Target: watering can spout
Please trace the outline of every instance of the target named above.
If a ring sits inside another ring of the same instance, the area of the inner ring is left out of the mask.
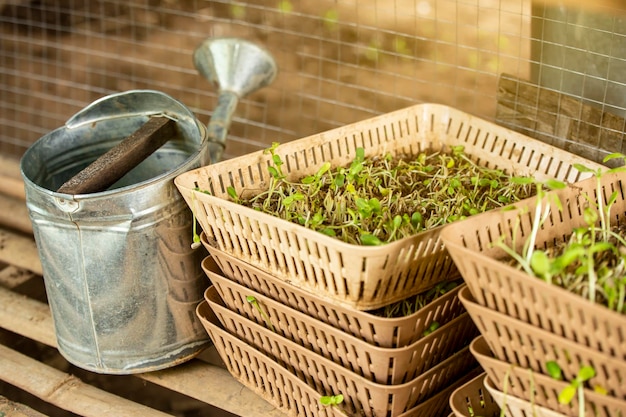
[[[277,69],[275,61],[267,51],[256,44],[237,38],[209,38],[200,44],[195,51],[193,56],[194,64],[201,75],[212,83],[219,92],[228,91],[242,98],[272,83],[276,75]]]
[[[267,51],[255,44],[238,38],[209,38],[199,45],[193,55],[194,64],[201,75],[214,85],[219,93],[218,104],[207,126],[209,146],[209,156],[212,163],[219,161],[225,147],[227,131],[236,107],[240,99],[271,83],[274,79],[277,71],[275,61]]]

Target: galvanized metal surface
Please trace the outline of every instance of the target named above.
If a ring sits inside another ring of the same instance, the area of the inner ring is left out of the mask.
[[[239,99],[248,95],[259,89],[272,83],[277,73],[277,66],[271,54],[256,44],[237,38],[210,38],[201,43],[194,52],[193,58],[194,64],[201,75],[217,88],[219,92],[217,105],[208,125],[209,153],[213,163],[219,161],[225,146],[226,138],[233,114],[237,106]]]
[[[177,392],[240,416],[253,417],[285,417],[282,413],[234,379],[222,365],[214,348],[210,345],[201,355],[181,365],[158,371],[135,375],[140,379],[159,385],[172,392]],[[83,384],[63,385],[53,392],[38,389],[41,378],[33,378],[33,375],[40,375],[45,364],[40,362],[35,368],[34,359],[28,362],[13,363],[9,371],[0,374],[0,380],[17,386],[32,387],[28,389],[39,394],[40,399],[82,416],[110,414],[128,401],[103,391],[98,393],[90,386]],[[56,348],[56,338],[49,306],[45,303],[11,290],[15,281],[0,281],[0,327],[23,337]],[[28,215],[25,211],[13,213],[12,222],[0,221],[0,261],[11,266],[1,270],[0,276],[10,269],[28,270],[41,275],[41,264],[32,236],[12,231],[15,224],[29,222]],[[5,164],[0,166],[0,180],[19,177],[19,165],[17,161],[4,160]],[[160,415],[157,411],[149,412],[138,403],[136,409],[144,416]],[[29,282],[29,288],[39,288],[41,276],[37,276]],[[0,204],[13,193],[0,192]],[[129,407],[116,415],[131,415],[133,410]],[[10,358],[0,354],[0,362],[8,362]],[[110,380],[119,385],[118,376],[110,376]],[[9,177],[5,168],[11,168],[10,173],[16,175]],[[69,387],[69,392],[61,390]]]
[[[27,204],[41,260],[60,352],[71,362],[85,369],[103,373],[132,373],[164,368],[182,362],[196,355],[208,342],[208,337],[193,312],[207,283],[199,264],[204,253],[191,250],[191,214],[173,184],[173,178],[184,171],[208,163],[208,153],[205,128],[183,104],[160,92],[141,90],[112,95],[97,101],[74,116],[62,127],[43,137],[26,152],[20,164],[25,183]],[[70,196],[55,192],[58,186],[145,122],[147,118],[159,114],[176,119],[178,135],[105,192]]]
[[[192,248],[192,214],[173,183],[174,178],[184,172],[220,159],[233,113],[240,98],[272,82],[276,73],[276,66],[272,57],[260,47],[236,38],[206,39],[196,50],[193,59],[201,74],[220,91],[218,105],[206,129],[186,106],[164,93],[150,90],[136,90],[111,95],[95,101],[72,117],[65,125],[44,136],[26,151],[20,163],[26,190],[26,199],[45,278],[46,290],[53,315],[59,350],[71,363],[94,372],[121,374],[151,371],[172,366],[190,359],[202,350],[210,340],[195,314],[195,307],[202,298],[207,281],[200,263],[207,254],[203,248]],[[130,171],[106,191],[87,194],[71,195],[57,192],[60,186],[143,125],[150,117],[166,117],[176,121],[176,136]]]

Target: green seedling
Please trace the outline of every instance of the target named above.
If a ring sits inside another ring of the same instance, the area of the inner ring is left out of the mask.
[[[267,327],[272,331],[275,332],[275,330],[272,324],[268,315],[267,314],[259,304],[257,299],[253,296],[246,296],[246,301],[253,305],[256,309],[261,315],[265,322]]]
[[[425,329],[422,335],[425,336],[427,336],[436,330],[440,327],[440,324],[438,322],[434,321],[433,321],[426,330]]]
[[[196,207],[195,192],[194,194],[193,191],[191,195],[192,205],[192,241],[191,248],[195,250],[196,249],[201,246],[201,239],[197,231]]]
[[[230,188],[227,193],[233,201],[320,232],[348,243],[373,246],[386,244],[447,223],[527,197],[534,191],[530,185],[510,182],[511,177],[502,171],[478,166],[466,156],[462,146],[452,147],[446,151],[423,152],[417,155],[396,155],[388,154],[366,158],[364,148],[356,148],[351,163],[346,166],[333,168],[329,162],[322,163],[316,171],[295,181],[288,180],[283,170],[285,163],[277,151],[279,144],[275,143],[265,151],[271,155],[268,166],[269,180],[268,189],[248,199],[241,198]]]
[[[431,289],[400,301],[389,304],[379,309],[369,312],[372,314],[387,318],[404,317],[412,314],[418,311],[434,300],[447,293],[459,285],[461,281],[441,282]],[[424,330],[423,337],[435,330],[439,327],[439,323],[433,322],[428,329]]]
[[[345,397],[341,394],[337,394],[339,395],[321,396],[319,400],[319,401],[321,405],[326,406],[334,406],[338,405],[342,403]]]
[[[605,171],[592,170],[580,165],[575,165],[579,171],[593,174],[596,179],[595,197],[583,193],[582,200],[585,205],[581,207],[583,218],[585,225],[573,230],[568,240],[541,249],[536,247],[537,237],[554,208],[561,212],[563,208],[556,194],[551,194],[551,198],[547,197],[544,189],[557,189],[565,186],[556,182],[537,183],[537,197],[531,230],[519,253],[515,249],[516,233],[519,228],[519,217],[513,231],[513,237],[511,246],[504,243],[504,235],[493,244],[508,254],[517,266],[530,275],[543,279],[547,283],[557,285],[571,292],[587,298],[592,302],[602,304],[617,312],[626,313],[625,297],[626,293],[626,242],[617,226],[611,226],[610,221],[612,208],[617,200],[618,192],[614,190],[609,196],[605,196],[600,178],[608,173],[626,170],[623,166]],[[620,154],[613,154],[605,158],[604,162],[617,158],[625,158]],[[526,214],[521,212],[520,217]]]
[[[578,417],[585,417],[585,401],[584,392],[585,384],[596,375],[595,369],[590,366],[582,366],[579,370],[575,378],[569,382],[567,386],[560,391],[558,398],[559,404],[570,405],[576,395],[578,400]],[[554,361],[550,361],[546,363],[546,368],[550,376],[554,379],[559,380],[563,380],[563,373],[561,367]],[[606,392],[605,388],[595,387],[594,390],[599,393]]]

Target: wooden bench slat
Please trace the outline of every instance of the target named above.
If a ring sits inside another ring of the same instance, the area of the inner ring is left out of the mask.
[[[73,376],[51,367],[0,344],[0,374],[5,381],[45,401],[58,407],[86,417],[99,417],[105,415],[135,417],[164,417],[170,415],[102,390],[85,383]]]
[[[11,401],[4,396],[0,396],[0,416],[5,417],[46,417],[48,416],[35,410],[23,404]]]
[[[33,272],[39,275],[43,274],[42,266],[34,239],[31,237],[25,236],[9,230],[4,227],[0,227],[0,262],[16,266]]]
[[[212,405],[237,415],[251,416],[284,417],[282,413],[234,379],[224,368],[198,360],[193,360],[185,364],[159,371],[136,375],[137,377]],[[56,342],[50,310],[47,304],[29,298],[4,288],[0,287],[0,322],[2,327],[8,330],[50,346],[56,347]]]
[[[184,364],[160,371],[135,375],[140,378],[235,414],[248,417],[284,417],[285,415],[260,397],[237,381],[221,366],[198,359],[194,359]],[[0,287],[0,326],[8,330],[49,346],[56,347],[56,337],[48,304],[34,300],[4,288]],[[42,275],[42,265],[33,238],[8,229],[13,229],[16,221],[31,223],[26,210],[18,210],[9,217],[0,217],[0,262],[31,271],[38,275]],[[14,163],[9,167],[0,169],[0,183],[5,178],[17,178],[18,163]],[[24,186],[17,186],[14,180],[9,194],[0,189],[0,210],[3,199],[12,198],[6,196],[17,194]],[[128,415],[121,413],[111,413],[108,415]],[[209,348],[213,353],[215,348]]]

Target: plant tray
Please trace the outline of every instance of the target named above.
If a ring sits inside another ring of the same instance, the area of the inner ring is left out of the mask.
[[[202,227],[212,245],[293,284],[336,303],[362,310],[371,310],[419,293],[455,275],[456,270],[439,237],[441,226],[395,242],[379,246],[364,246],[348,244],[310,229],[230,201],[227,188],[232,186],[243,197],[265,191],[269,186],[268,166],[272,155],[259,151],[187,172],[177,177],[175,183]],[[598,165],[575,155],[443,105],[422,104],[281,145],[275,151],[284,162],[282,169],[288,180],[295,180],[315,173],[324,162],[330,162],[332,167],[346,166],[354,159],[357,148],[364,148],[366,157],[382,156],[388,152],[395,154],[416,154],[422,151],[460,145],[464,146],[466,154],[483,166],[501,169],[517,175],[530,175],[540,178],[555,178],[571,182],[579,181],[589,175],[579,173],[571,164],[580,163],[594,168]]]
[[[476,363],[467,346],[408,382],[400,384],[385,384],[374,382],[355,373],[340,364],[326,358],[232,311],[210,298],[206,300],[224,328],[239,338],[272,358],[321,392],[342,393],[349,413],[367,416],[383,416],[392,417],[403,413],[420,403],[475,367]]]
[[[483,382],[486,375],[483,371],[481,374],[475,377],[453,391],[449,399],[450,406],[455,417],[472,417],[476,416],[487,417],[500,417],[500,408],[493,398],[485,389]]]
[[[478,331],[467,312],[410,345],[402,348],[384,348],[371,345],[332,326],[316,320],[305,314],[290,308],[226,279],[213,281],[213,286],[206,290],[205,297],[213,308],[213,303],[223,303],[232,311],[262,326],[266,326],[265,320],[257,309],[245,299],[253,295],[268,318],[275,331],[282,336],[336,363],[371,381],[386,384],[398,384],[412,380],[421,373],[444,360],[470,343],[473,338],[478,335]],[[213,310],[220,315],[216,306]]]
[[[536,405],[531,404],[530,402],[519,398],[507,393],[506,394],[500,391],[494,386],[489,377],[485,376],[483,384],[487,391],[498,405],[498,407],[506,407],[506,416],[509,417],[567,417],[566,416],[558,412]],[[499,417],[499,413],[498,415],[493,417]]]
[[[626,360],[626,316],[594,303],[555,285],[551,285],[501,261],[506,257],[504,251],[491,244],[505,235],[505,243],[512,246],[512,235],[517,234],[516,245],[521,246],[527,238],[533,221],[537,198],[529,198],[513,206],[520,209],[515,210],[510,207],[474,216],[446,227],[441,236],[461,273],[474,299],[480,304],[621,360]],[[552,212],[537,235],[536,246],[543,248],[568,238],[574,229],[585,225],[581,208],[589,204],[583,194],[595,196],[595,180],[589,180],[565,189],[549,193],[559,195],[563,208],[561,216],[552,202]],[[618,191],[618,197],[613,209],[612,222],[626,223],[626,184],[623,175],[605,175],[602,180],[605,202],[614,190]],[[521,222],[519,230],[515,227],[519,218]]]
[[[197,314],[210,336],[217,351],[229,372],[236,379],[288,415],[294,417],[336,417],[350,415],[358,415],[347,400],[338,407],[324,407],[319,404],[319,398],[323,395],[334,395],[335,391],[325,388],[317,388],[315,384],[309,384],[281,364],[224,329],[206,301],[204,301],[197,306]],[[394,415],[398,417],[431,416],[441,415],[449,409],[447,399],[453,389],[460,383],[465,382],[465,377],[461,378],[422,401],[416,402],[404,412]],[[407,402],[408,400],[400,391],[392,389],[387,397],[401,399]],[[392,414],[377,414],[374,416],[387,416]],[[411,386],[404,389],[410,392]]]
[[[285,305],[303,312],[314,318],[344,331],[373,345],[391,348],[403,347],[413,343],[421,338],[423,333],[434,321],[442,325],[466,312],[457,296],[460,286],[439,297],[418,311],[405,317],[391,318],[380,317],[369,312],[362,311],[332,303],[312,293],[300,289],[259,269],[215,248],[210,247],[211,257],[206,258],[201,266],[210,279],[215,263],[221,270],[223,276]],[[201,239],[205,237],[203,232]]]
[[[592,349],[493,310],[477,304],[466,286],[459,292],[459,297],[469,313],[496,358],[549,376],[545,366],[548,361],[556,361],[562,369],[565,380],[572,380],[576,377],[581,365],[591,366],[597,371],[592,383],[606,389],[610,395],[626,400],[626,362],[598,352]]]
[[[565,381],[556,380],[549,376],[534,372],[530,369],[521,367],[495,358],[483,337],[479,336],[470,344],[470,349],[497,389],[510,395],[515,396],[536,405],[544,407],[572,417],[578,417],[578,401],[576,397],[568,404],[560,404],[558,400],[559,393],[569,384]],[[603,395],[586,388],[584,392],[586,415],[598,417],[613,417],[626,416],[626,401],[607,395]],[[505,381],[508,376],[508,387],[505,390]],[[534,399],[530,398],[534,393]]]

